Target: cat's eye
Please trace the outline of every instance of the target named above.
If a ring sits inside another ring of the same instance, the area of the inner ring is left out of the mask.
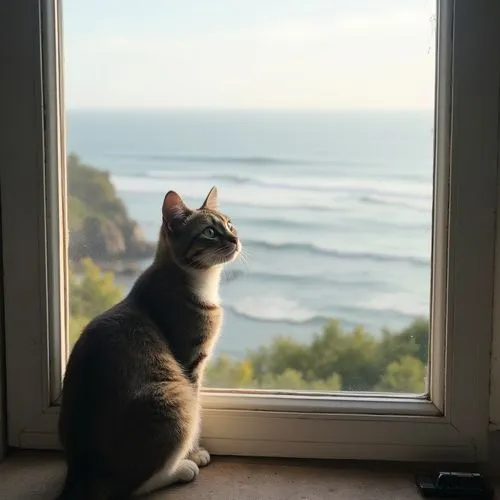
[[[213,227],[208,227],[203,230],[202,235],[208,238],[212,239],[216,237],[216,232]]]

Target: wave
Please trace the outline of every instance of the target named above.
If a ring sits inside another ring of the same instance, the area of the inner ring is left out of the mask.
[[[336,205],[334,201],[329,205],[322,204],[300,203],[293,203],[267,204],[264,202],[253,202],[239,201],[234,199],[224,202],[224,205],[228,207],[242,207],[250,209],[256,208],[273,210],[275,209],[294,210],[298,209],[302,211],[329,213],[349,212],[349,209],[340,205]],[[398,208],[410,209],[413,211],[425,214],[431,210],[431,203],[419,202],[417,199],[415,203],[407,202],[402,202],[394,200],[387,200],[378,204]],[[185,197],[194,203],[199,202],[198,198],[190,197]],[[362,197],[357,200],[363,203],[376,203],[368,201]],[[422,224],[422,227],[428,227]],[[280,219],[280,224],[283,222]]]
[[[325,316],[319,315],[314,311],[303,307],[296,301],[284,298],[280,296],[272,295],[273,296],[246,297],[237,301],[229,305],[225,304],[224,308],[234,314],[254,321],[273,322],[283,322],[291,324],[303,324],[313,322],[323,322],[329,319]]]
[[[247,185],[296,191],[307,191],[333,193],[360,193],[367,192],[367,194],[359,197],[359,201],[371,203],[384,202],[382,195],[405,196],[428,202],[430,193],[428,192],[429,184],[421,182],[405,182],[395,181],[391,182],[366,179],[362,181],[349,178],[334,178],[326,179],[322,176],[294,177],[290,176],[286,179],[269,177],[265,178],[231,173],[221,173],[165,171],[152,170],[146,172],[146,177],[159,178],[172,178],[182,180],[194,180],[215,183],[225,182],[240,185]]]
[[[350,260],[354,259],[361,260],[369,260],[381,262],[400,262],[427,267],[430,263],[430,259],[420,258],[421,257],[365,252],[353,252],[324,248],[311,243],[274,243],[258,240],[249,240],[243,242],[245,247],[257,248],[280,252],[289,251],[300,251],[314,255],[322,255]]]
[[[351,167],[355,168],[360,167],[364,168],[381,166],[379,162],[365,160],[361,161],[332,158],[326,159],[299,157],[257,155],[205,154],[186,154],[182,153],[174,154],[154,154],[150,153],[116,154],[109,153],[105,156],[109,157],[140,161],[167,162],[182,162],[196,164],[231,164],[254,165],[299,165],[306,166],[311,165],[327,167]],[[407,173],[403,174],[390,175],[391,178],[420,180],[423,176],[416,174]]]
[[[388,206],[395,206],[413,209],[416,210],[431,210],[431,205],[429,202],[419,203],[414,201],[413,203],[397,200],[399,201],[392,200],[375,195],[366,195],[359,198],[361,202],[372,204]]]
[[[119,157],[138,160],[162,161],[169,162],[182,162],[202,164],[232,164],[255,165],[286,165],[331,164],[331,162],[318,160],[285,158],[269,156],[255,156],[251,155],[245,156],[217,155],[202,155],[180,154],[136,154],[132,155],[114,155]]]
[[[260,227],[269,227],[273,228],[280,227],[284,227],[292,229],[302,229],[306,230],[312,227],[317,228],[322,227],[326,229],[331,229],[332,224],[322,223],[315,220],[307,221],[302,221],[285,218],[278,218],[252,217],[248,217],[244,215],[238,215],[237,219],[238,221],[238,225],[244,226],[249,225],[254,225]]]
[[[279,209],[288,210],[297,210],[322,213],[332,213],[345,212],[345,209],[337,206],[326,206],[319,203],[318,204],[304,203],[300,204],[289,202],[291,203],[282,203],[276,204],[261,202],[254,202],[240,201],[236,199],[232,199],[224,202],[224,205],[226,212],[232,208],[230,207],[250,209],[258,209],[275,210]],[[199,201],[199,199],[194,197],[183,197],[185,201],[191,203],[194,207]]]
[[[205,172],[188,172],[156,170],[151,170],[146,172],[146,177],[159,178],[174,178],[183,180],[192,179],[215,182],[217,181],[230,182],[237,184],[259,184],[258,180],[250,177],[236,174],[227,174],[223,173],[213,174],[208,174]]]
[[[353,201],[362,204],[378,204],[409,209],[427,213],[431,208],[431,199],[423,194],[423,186],[418,186],[414,189],[421,192],[411,192],[410,186],[402,185],[400,192],[396,182],[392,187],[386,186],[384,191],[368,181],[356,184],[356,180],[330,180],[330,186],[317,187],[309,182],[301,185],[298,179],[275,183],[268,180],[253,179],[246,176],[227,174],[213,175],[202,177],[195,175],[187,175],[176,172],[171,176],[175,179],[176,189],[183,194],[185,199],[197,203],[199,196],[194,194],[195,190],[204,190],[207,184],[217,184],[220,178],[232,179],[233,187],[226,186],[224,200],[225,206],[272,209],[297,209],[329,213],[350,210],[349,206]],[[158,177],[148,177],[113,175],[112,180],[118,191],[124,193],[163,193],[168,187],[165,182],[157,182],[159,177],[166,179],[162,172]],[[258,192],[262,189],[279,189],[283,192]],[[258,198],[268,201],[261,202]],[[322,184],[328,183],[325,179]]]
[[[264,227],[273,229],[282,228],[301,230],[320,229],[332,232],[339,226],[341,231],[345,231],[345,225],[339,225],[335,219],[323,220],[320,218],[310,218],[310,220],[302,220],[294,219],[288,214],[283,214],[283,218],[277,217],[258,217],[248,216],[243,213],[234,214],[234,220],[237,221],[237,226],[241,228],[251,226],[260,228]],[[349,222],[352,227],[360,225],[366,225],[375,226],[380,229],[395,230],[402,229],[406,231],[410,230],[427,231],[431,228],[430,220],[428,223],[408,222],[403,223],[399,222],[395,222],[389,219],[382,220],[365,218],[350,217]]]
[[[288,317],[262,317],[256,312],[248,312],[241,310],[234,306],[227,305],[223,308],[238,316],[255,322],[266,323],[282,323],[292,325],[322,324],[332,318],[331,316],[321,315],[314,315],[301,319],[295,319]]]
[[[275,281],[289,283],[300,285],[313,284],[326,284],[332,286],[338,286],[356,289],[370,287],[376,288],[379,290],[384,288],[388,285],[382,282],[378,282],[365,280],[342,280],[325,277],[324,275],[298,275],[278,273],[268,272],[256,272],[240,270],[225,270],[222,279],[224,283],[228,283],[247,278],[262,281],[260,282]]]
[[[313,310],[304,307],[295,301],[276,296],[267,296],[258,298],[248,297],[232,304],[224,304],[224,309],[235,315],[255,322],[264,323],[279,323],[293,325],[305,325],[309,324],[322,325],[333,318],[359,317],[360,313],[363,316],[369,313],[378,315],[383,314],[393,316],[397,316],[407,321],[420,315],[416,313],[410,313],[391,308],[383,309],[373,309],[369,307],[359,306],[342,306],[336,307],[337,311],[326,314]]]

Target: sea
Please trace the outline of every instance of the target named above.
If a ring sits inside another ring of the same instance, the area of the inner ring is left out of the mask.
[[[434,124],[432,111],[301,111],[225,110],[70,110],[67,114],[67,151],[78,155],[86,163],[110,172],[112,182],[132,217],[138,221],[148,239],[156,240],[160,226],[163,195],[169,190],[176,190],[190,207],[199,207],[212,185],[218,186],[221,210],[231,217],[239,232],[247,257],[227,267],[220,292],[225,309],[224,329],[216,351],[238,357],[269,342],[278,335],[287,335],[301,342],[309,342],[329,319],[338,319],[346,330],[361,325],[376,336],[385,328],[395,331],[406,326],[416,317],[429,315],[432,212]],[[126,293],[135,278],[116,276]]]

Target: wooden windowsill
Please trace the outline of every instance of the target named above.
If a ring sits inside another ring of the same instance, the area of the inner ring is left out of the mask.
[[[421,499],[414,484],[415,471],[429,470],[429,466],[411,464],[345,462],[331,462],[225,457],[214,457],[212,463],[202,470],[195,482],[157,493],[148,497],[153,500],[166,499],[187,500],[321,500],[406,500]],[[64,473],[64,466],[60,453],[19,452],[11,454],[0,466],[0,500],[13,500],[36,499],[53,500],[59,491]]]

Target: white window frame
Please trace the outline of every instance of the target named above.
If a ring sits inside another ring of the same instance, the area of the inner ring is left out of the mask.
[[[286,394],[209,391],[205,392],[202,440],[212,453],[263,456],[421,461],[477,462],[487,460],[490,350],[492,317],[497,186],[498,128],[500,61],[498,57],[500,4],[487,0],[444,0],[439,2],[440,27],[438,39],[438,87],[434,228],[432,330],[430,352],[431,378],[428,397],[345,394],[313,396],[302,393]],[[58,0],[6,0],[0,18],[0,31],[11,40],[8,57],[0,57],[0,74],[11,77],[0,79],[0,92],[7,97],[0,119],[7,133],[0,136],[0,172],[3,242],[5,333],[6,341],[8,445],[23,448],[59,449],[56,431],[58,414],[57,396],[63,369],[64,333],[67,320],[66,256],[54,235],[66,232],[64,198],[64,161],[60,58],[60,12]]]

